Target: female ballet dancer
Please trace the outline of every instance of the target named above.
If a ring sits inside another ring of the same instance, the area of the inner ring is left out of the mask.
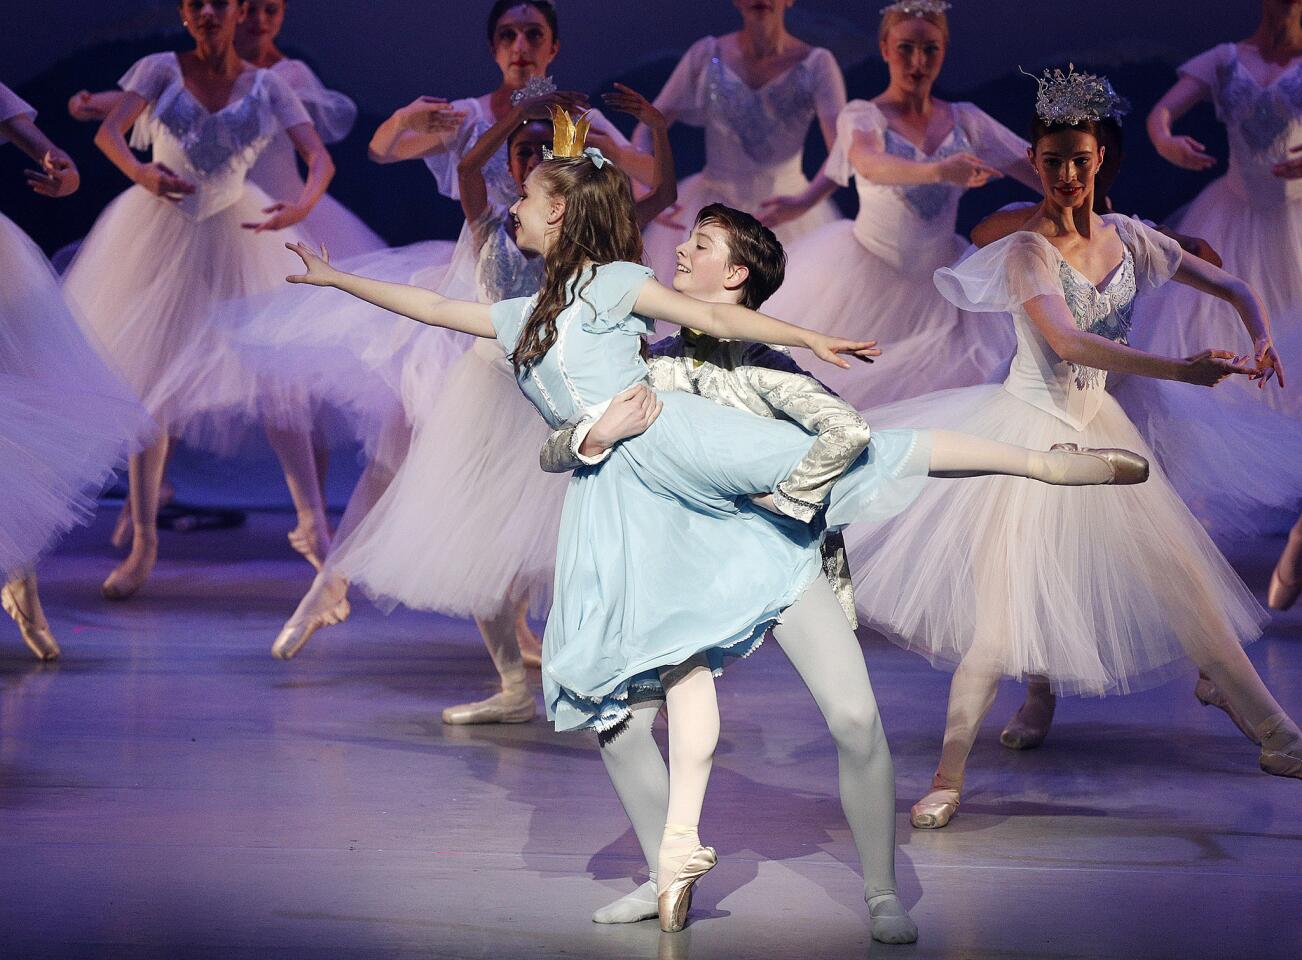
[[[412,444],[386,493],[346,537],[341,537],[312,593],[282,631],[273,652],[286,658],[298,652],[315,630],[337,620],[336,610],[351,582],[386,608],[396,605],[474,618],[499,676],[500,689],[487,698],[446,708],[441,717],[448,724],[523,722],[533,719],[537,706],[526,680],[525,665],[538,665],[536,643],[526,626],[529,607],[539,614],[549,606],[563,483],[540,472],[533,454],[548,432],[516,387],[508,359],[495,341],[480,340],[456,361],[434,401],[412,412]],[[534,293],[542,277],[542,258],[525,256],[515,244],[507,210],[491,203],[482,170],[505,143],[509,168],[519,191],[551,142],[551,121],[532,119],[569,97],[555,93],[523,100],[479,138],[460,163],[459,192],[467,220],[481,242],[476,273],[481,301],[490,302]],[[637,204],[639,223],[646,223],[673,201],[673,162],[664,120],[645,98],[623,86],[605,102],[649,125],[656,133],[657,189]]]
[[[675,252],[689,226],[677,220],[679,210],[689,215],[710,203],[720,202],[741,210],[756,211],[764,200],[778,194],[799,194],[810,184],[803,172],[804,147],[811,122],[817,121],[830,151],[836,136],[836,119],[846,102],[845,83],[839,66],[829,50],[809,45],[788,32],[784,16],[795,0],[732,0],[742,19],[741,30],[722,36],[705,36],[687,50],[654,102],[671,123],[678,122],[705,128],[705,169],[680,183],[678,205],[645,230],[646,258],[664,284],[672,281],[675,268]],[[786,245],[811,230],[842,218],[829,197],[836,185],[832,183],[819,197],[784,221],[776,234]],[[634,131],[634,143],[640,144],[648,131]]]
[[[1058,692],[1125,693],[1192,658],[1262,740],[1261,767],[1274,775],[1302,777],[1302,735],[1264,686],[1239,644],[1258,637],[1263,613],[1155,465],[1148,484],[1101,499],[1083,492],[1018,488],[995,478],[967,485],[944,501],[928,489],[905,515],[869,531],[850,529],[847,539],[858,583],[873,585],[858,595],[862,618],[938,664],[955,665],[944,743],[932,790],[912,808],[914,827],[943,828],[958,809],[967,756],[1002,675],[1046,678]],[[1252,289],[1134,219],[1092,213],[1092,192],[1100,158],[1094,125],[1111,109],[1114,94],[1104,78],[1058,71],[1040,82],[1030,157],[1043,182],[1045,201],[1027,227],[936,274],[937,287],[966,310],[1013,313],[1020,345],[1005,383],[946,391],[872,411],[876,423],[937,423],[994,438],[1124,446],[1147,453],[1141,437],[1104,387],[1108,371],[1212,385],[1235,373],[1267,378],[1280,369],[1272,348],[1252,368],[1239,365],[1227,351],[1209,351],[1181,361],[1126,347],[1134,296],[1173,277],[1233,303],[1247,329],[1269,344],[1269,325]]]
[[[1172,132],[1172,125],[1200,101],[1212,100],[1229,136],[1228,172],[1207,186],[1174,223],[1180,230],[1205,237],[1222,255],[1227,270],[1245,279],[1261,296],[1271,314],[1284,354],[1302,349],[1302,153],[1302,26],[1302,0],[1262,0],[1259,26],[1249,39],[1217,45],[1179,67],[1179,81],[1161,98],[1148,117],[1148,133],[1157,151],[1172,164],[1190,170],[1210,170],[1217,162],[1196,139]],[[1182,316],[1184,324],[1145,323],[1145,345],[1164,352],[1184,352],[1191,342],[1215,341],[1248,352],[1232,311],[1217,301],[1176,290],[1143,307],[1140,315]],[[1268,605],[1281,611],[1292,606],[1302,589],[1302,520],[1300,516],[1273,573],[1268,594]],[[1295,419],[1302,417],[1297,391],[1268,390],[1266,400]],[[1253,353],[1263,345],[1252,343]]]
[[[307,111],[324,144],[331,144],[345,139],[357,119],[357,105],[345,94],[326,88],[305,61],[286,56],[276,45],[287,11],[288,0],[248,0],[246,14],[237,27],[234,47],[241,58],[256,67],[269,69],[289,85]],[[385,242],[358,217],[328,193],[323,196],[297,228],[317,242],[328,244],[333,256],[346,258],[383,247]],[[305,184],[299,170],[297,150],[287,134],[278,130],[248,173],[248,178],[274,199],[297,196]],[[124,93],[114,90],[91,93],[82,89],[69,100],[69,112],[78,120],[102,122]]]
[[[743,657],[758,645],[765,630],[820,572],[820,535],[811,527],[750,503],[749,496],[772,494],[811,447],[802,428],[718,405],[692,394],[669,392],[651,429],[618,445],[602,464],[576,473],[569,483],[561,519],[552,606],[544,639],[544,698],[557,730],[593,729],[612,737],[630,721],[630,699],[663,694],[670,722],[670,786],[667,821],[657,858],[660,923],[669,932],[683,927],[693,885],[716,863],[715,851],[700,844],[696,827],[719,729],[713,679],[728,657]],[[821,358],[843,366],[840,354],[875,355],[871,344],[850,342],[783,323],[735,304],[706,304],[663,287],[636,260],[642,252],[629,178],[595,148],[583,149],[582,126],[558,122],[552,156],[531,173],[512,212],[520,249],[544,256],[544,279],[538,295],[491,305],[454,301],[433,292],[342,273],[301,244],[292,246],[307,268],[290,282],[332,286],[426,324],[498,340],[511,357],[518,386],[552,427],[577,422],[648,374],[640,349],[656,318],[700,330],[713,337],[805,346]],[[1065,484],[1141,482],[1143,462],[1125,451],[1037,451],[944,432],[878,432],[850,470],[830,489],[825,516],[829,526],[895,514],[916,496],[924,475],[1012,474]]]
[[[59,534],[91,517],[99,488],[121,461],[148,438],[153,426],[129,387],[109,369],[88,341],[64,300],[54,271],[35,244],[11,221],[0,214],[0,389],[0,482],[8,501],[0,526],[0,606],[16,622],[26,645],[42,660],[56,659],[61,652],[42,610],[32,564]],[[77,190],[80,178],[73,160],[38,129],[33,108],[0,83],[0,145],[10,141],[40,166],[26,172],[28,186],[43,197],[66,197]]]
[[[309,558],[324,556],[329,539],[310,439],[312,414],[304,398],[255,376],[240,359],[227,329],[211,322],[209,315],[218,301],[247,296],[272,286],[281,256],[276,233],[302,222],[323,194],[334,171],[330,157],[298,99],[277,75],[242,62],[234,47],[235,30],[246,9],[243,2],[184,0],[179,11],[196,47],[189,52],[152,54],[137,62],[121,79],[124,94],[96,133],[96,144],[135,185],[114,201],[98,219],[65,276],[64,292],[98,338],[108,360],[136,391],[166,434],[156,443],[132,457],[129,470],[132,551],[103,584],[102,593],[111,600],[129,597],[142,586],[156,562],[159,485],[170,438],[184,436],[219,449],[230,446],[237,420],[260,417],[283,466]],[[247,180],[248,169],[280,130],[285,130],[308,165],[308,178],[300,194],[277,203]],[[153,162],[138,161],[124,135],[135,123],[134,145],[153,147]]]
[[[903,0],[884,9],[879,30],[880,50],[891,74],[888,89],[870,101],[852,100],[838,117],[836,141],[820,180],[789,207],[798,210],[822,194],[821,181],[856,182],[860,205],[856,220],[824,226],[789,247],[790,278],[767,306],[776,317],[812,317],[827,332],[852,338],[868,335],[891,347],[871,376],[832,370],[823,379],[859,409],[941,388],[987,381],[1011,348],[1011,340],[991,339],[987,328],[946,301],[930,284],[931,272],[956,260],[966,244],[954,231],[961,194],[1005,173],[1038,190],[1038,182],[1026,161],[1026,143],[971,103],[941,101],[931,94],[949,43],[948,4],[937,0]]]
[[[543,469],[565,473],[601,462],[616,443],[645,432],[659,412],[655,391],[683,390],[761,415],[789,418],[818,434],[804,461],[772,496],[800,518],[813,516],[824,484],[836,478],[865,449],[871,433],[861,416],[797,367],[786,354],[760,344],[720,341],[688,331],[652,345],[649,380],[618,397],[597,420],[555,431],[543,449]],[[894,872],[895,796],[893,765],[860,647],[855,636],[854,597],[839,533],[823,540],[823,577],[816,577],[771,631],[820,707],[837,747],[841,801],[863,868],[873,938],[884,943],[915,942],[918,929],[897,897]],[[673,289],[705,302],[735,303],[758,310],[784,277],[785,253],[773,233],[748,214],[716,203],[702,209],[686,242],[679,247]],[[666,819],[668,772],[651,728],[664,702],[653,699],[635,703],[625,732],[601,742],[602,758],[647,859],[649,881],[592,914],[597,923],[633,923],[657,916],[656,858]]]

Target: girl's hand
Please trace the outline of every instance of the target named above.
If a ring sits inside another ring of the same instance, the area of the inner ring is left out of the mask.
[[[304,274],[286,276],[287,283],[301,283],[319,286],[333,286],[340,272],[330,266],[328,250],[322,245],[319,257],[304,242],[286,243],[286,248],[298,255],[303,262],[306,270]]]
[[[1245,359],[1225,350],[1206,350],[1199,354],[1185,359],[1184,381],[1196,385],[1214,387],[1227,377],[1238,374],[1253,377],[1257,372],[1257,368],[1244,365]]]
[[[631,115],[639,122],[653,129],[664,129],[667,125],[666,118],[653,104],[637,91],[626,85],[617,82],[613,84],[617,92],[603,94],[603,101],[606,106],[613,110]]]
[[[84,89],[74,94],[68,101],[68,112],[75,119],[82,122],[101,121],[107,116],[107,112],[96,105],[93,94]]]
[[[644,382],[627,389],[616,395],[595,423],[585,439],[585,446],[588,442],[599,451],[604,451],[621,441],[644,433],[658,417],[663,407],[655,392]]]
[[[55,198],[67,196],[75,192],[79,186],[79,172],[69,156],[61,151],[48,150],[43,156],[41,162],[41,170],[24,170],[28,186],[35,192],[46,197]]]
[[[852,364],[843,359],[842,354],[848,355],[867,363],[874,363],[874,358],[882,355],[882,351],[878,349],[876,341],[849,341],[841,338],[810,332],[805,345],[822,360],[848,370]]]
[[[1284,388],[1285,382],[1283,365],[1272,340],[1267,338],[1258,342],[1255,360],[1256,370],[1250,378],[1259,382],[1259,388],[1264,388],[1272,377],[1276,378],[1280,388]]]
[[[796,219],[804,214],[810,209],[810,205],[798,196],[774,196],[766,199],[761,202],[758,213],[758,218],[763,225],[771,229]]]
[[[1289,153],[1298,155],[1292,159],[1275,164],[1271,169],[1274,175],[1283,179],[1302,179],[1302,144],[1290,149]]]
[[[1194,171],[1203,171],[1215,166],[1217,160],[1206,152],[1206,147],[1194,138],[1187,136],[1170,136],[1154,141],[1154,147],[1161,156],[1175,166]]]
[[[140,166],[134,181],[153,194],[178,203],[184,196],[195,192],[195,186],[177,175],[166,165],[158,162],[154,162]]]
[[[660,215],[655,218],[655,222],[671,229],[679,231],[683,231],[687,229],[687,224],[678,219],[682,215],[683,209],[681,203],[675,202],[663,211]]]
[[[242,227],[258,233],[283,229],[298,223],[305,219],[308,212],[295,205],[282,202],[277,202],[262,210],[262,213],[270,215],[268,219],[260,223],[253,222],[241,223]]]
[[[447,99],[422,95],[398,111],[399,125],[404,130],[429,134],[456,131],[466,117],[466,113],[454,110]]]
[[[983,186],[991,180],[1003,176],[1000,172],[986,164],[973,154],[961,153],[946,158],[936,163],[940,181],[967,188],[974,188]]]

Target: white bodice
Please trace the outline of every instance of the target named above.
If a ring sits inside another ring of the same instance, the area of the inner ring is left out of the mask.
[[[877,150],[917,162],[934,162],[962,152],[972,153],[999,170],[1008,170],[1025,160],[1027,143],[970,103],[952,103],[953,127],[935,150],[927,154],[890,126],[884,113],[873,102],[858,100],[849,103],[838,118],[836,143],[825,169],[829,177],[846,186],[854,178],[859,198],[859,210],[854,227],[855,237],[866,249],[899,270],[924,275],[953,260],[958,203],[966,188],[948,184],[889,185],[877,183],[856,174],[848,156],[857,132]]]
[[[758,88],[752,88],[727,65],[721,56],[719,39],[711,36],[697,41],[684,55],[655,101],[657,108],[673,114],[677,121],[705,128],[706,177],[728,183],[734,194],[764,198],[801,181],[804,144],[812,122],[821,116],[830,124],[845,102],[844,81],[835,59],[827,49],[813,47],[802,61]]]
[[[1302,56],[1296,59],[1269,83],[1264,84],[1251,72],[1237,43],[1224,43],[1202,54],[1180,67],[1181,74],[1196,78],[1210,89],[1219,119],[1226,125],[1230,151],[1226,180],[1238,196],[1251,206],[1266,207],[1302,200],[1302,180],[1277,178],[1270,170],[1274,165],[1290,157],[1289,149],[1302,145]]]
[[[153,161],[166,165],[179,176],[193,183],[196,189],[177,204],[178,209],[193,220],[203,220],[234,204],[242,196],[250,169],[278,132],[311,120],[293,92],[268,69],[250,69],[239,77],[228,104],[212,113],[199,103],[186,87],[175,53],[153,54],[136,63],[119,82],[123,89],[141,95],[150,105],[135,124],[130,145],[140,150],[152,146]]]
[[[1178,244],[1134,218],[1110,214],[1102,219],[1116,229],[1124,247],[1122,260],[1103,282],[1096,286],[1067,263],[1055,247],[1042,235],[1021,230],[975,253],[954,266],[935,271],[935,282],[942,295],[960,308],[974,312],[1011,312],[1018,345],[1004,386],[1011,394],[1081,430],[1098,412],[1104,400],[1107,372],[1071,363],[1060,358],[1027,313],[1025,304],[1040,296],[1062,297],[1080,330],[1123,344],[1128,343],[1135,300],[1139,293],[1162,284],[1175,273],[1183,254]]]
[[[325,88],[310,68],[303,61],[285,58],[268,69],[287,83],[304,106],[323,141],[331,144],[343,139],[351,129],[357,117],[357,108],[354,102],[344,94]],[[279,130],[259,155],[248,177],[274,199],[288,201],[296,197],[304,185],[298,162],[297,152],[286,132]]]

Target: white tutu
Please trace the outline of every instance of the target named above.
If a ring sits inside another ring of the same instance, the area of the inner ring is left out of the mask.
[[[152,433],[152,424],[128,385],[114,374],[87,340],[62,297],[55,274],[35,244],[12,222],[0,215],[0,362],[0,489],[5,490],[6,506],[0,521],[0,572],[6,576],[32,561],[64,530],[90,517],[99,488],[117,466]]]
[[[783,320],[849,339],[876,339],[884,354],[871,365],[854,362],[848,371],[821,362],[806,350],[793,350],[794,359],[852,404],[863,408],[950,387],[986,382],[1002,374],[1016,341],[1011,326],[1002,316],[977,316],[958,309],[939,294],[931,280],[932,270],[956,260],[967,246],[956,234],[949,249],[903,270],[867,249],[856,239],[853,223],[841,220],[812,233],[789,251],[787,279],[761,310]]]
[[[416,421],[410,451],[386,493],[355,531],[333,549],[328,564],[386,608],[397,604],[459,616],[493,614],[509,596],[528,594],[535,614],[545,612],[550,602],[560,512],[568,477],[543,473],[537,457],[550,432],[516,385],[508,360],[494,341],[482,341],[462,355],[445,378],[440,398]]]
[[[1186,655],[1213,661],[1232,636],[1245,643],[1259,636],[1264,613],[1154,463],[1148,482],[1126,487],[1058,487],[1018,478],[994,477],[932,483],[903,515],[878,527],[848,529],[846,535],[862,621],[886,632],[894,641],[927,657],[934,665],[952,668],[970,652],[1012,678],[1046,676],[1060,693],[1125,693],[1162,680],[1181,666]],[[1082,431],[1012,395],[1001,384],[950,390],[867,412],[873,427],[925,426],[955,430],[1042,450],[1061,442],[1129,449],[1150,458],[1154,456],[1113,398],[1103,396],[1099,411]]]
[[[139,186],[129,189],[106,208],[87,237],[65,276],[64,290],[106,352],[107,359],[140,396],[149,412],[172,434],[220,451],[229,451],[250,421],[265,421],[284,428],[311,429],[311,413],[305,392],[253,374],[235,347],[229,328],[213,322],[213,307],[221,301],[241,298],[282,285],[299,261],[283,244],[303,238],[292,229],[258,234],[240,225],[261,220],[271,200],[259,189],[247,184],[237,202],[198,222]]]

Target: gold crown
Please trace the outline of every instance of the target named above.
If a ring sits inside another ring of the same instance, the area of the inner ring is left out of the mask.
[[[551,155],[547,158],[577,158],[583,156],[590,123],[590,116],[585,112],[576,123],[561,105],[553,104],[551,108],[554,135],[552,148],[544,152]]]

